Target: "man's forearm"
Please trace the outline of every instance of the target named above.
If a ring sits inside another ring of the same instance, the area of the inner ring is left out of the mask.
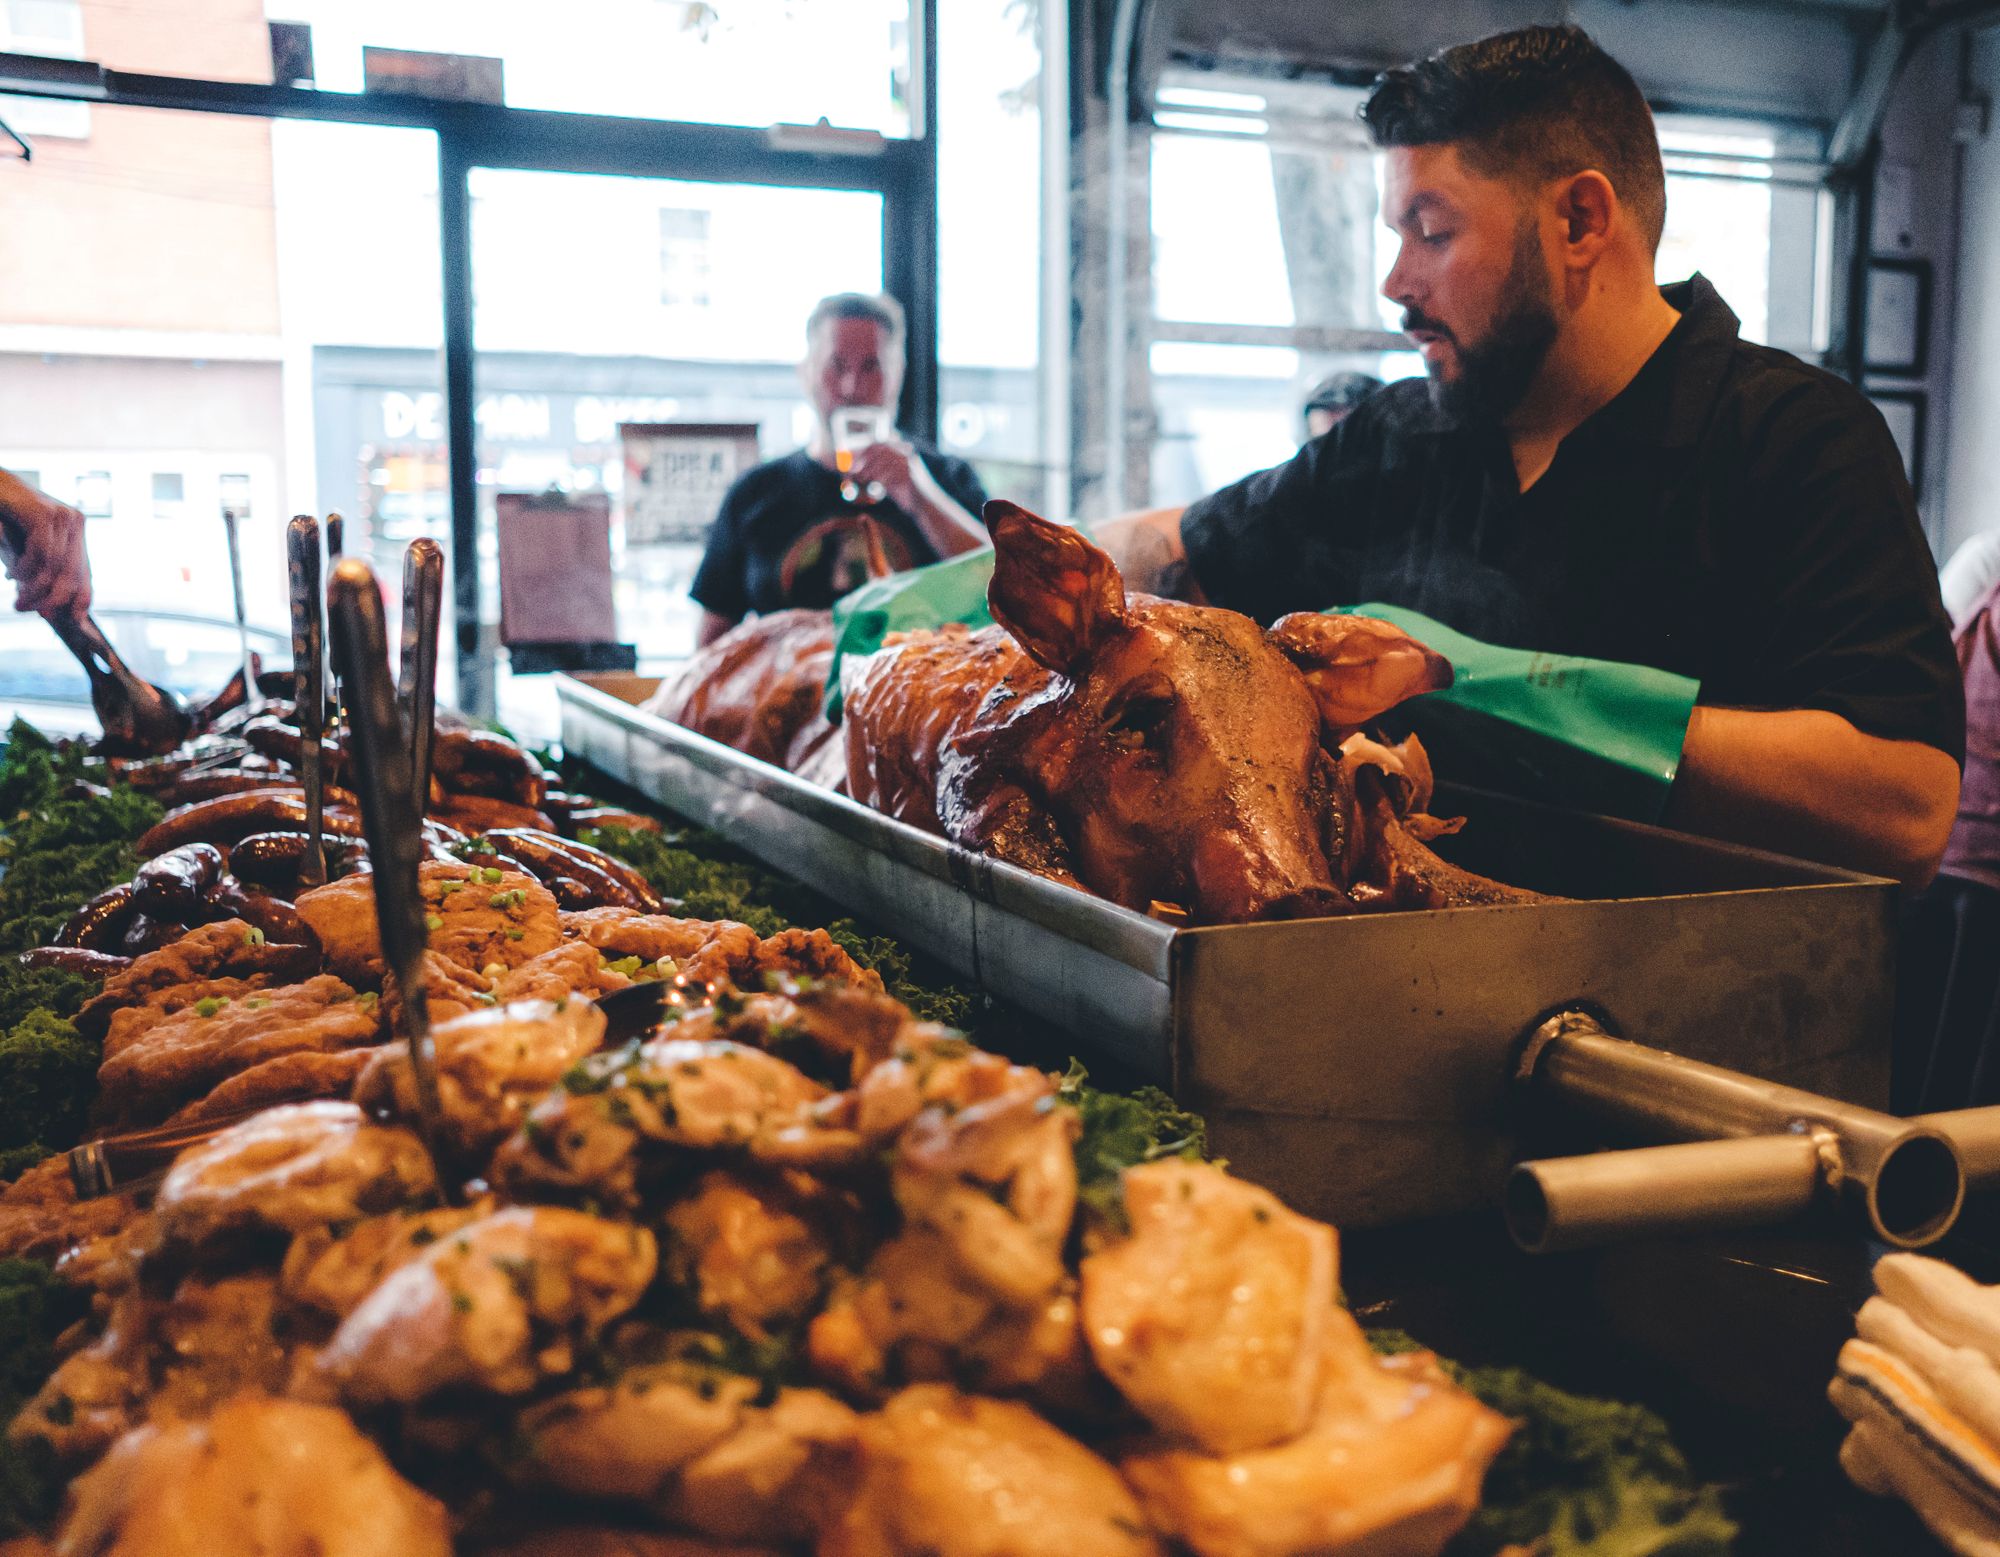
[[[940,488],[934,492],[919,488],[908,506],[918,528],[941,558],[951,557],[975,550],[987,544],[989,539],[983,524]]]
[[[1822,710],[1759,711],[1697,707],[1693,713],[1667,812],[1668,825],[1893,877],[1918,887],[1934,875],[1956,813],[1960,771],[1950,755],[1922,743],[1869,736],[1838,715]]]
[[[1199,604],[1207,603],[1190,567],[1180,527],[1183,508],[1174,507],[1129,514],[1088,526],[1090,538],[1112,556],[1129,591],[1184,600]]]

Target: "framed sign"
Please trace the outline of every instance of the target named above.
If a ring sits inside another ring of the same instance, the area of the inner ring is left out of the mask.
[[[1927,259],[1871,259],[1868,270],[1864,364],[1865,371],[1904,377],[1921,377],[1926,371],[1932,271]]]
[[[541,494],[502,491],[495,501],[503,644],[609,642],[616,637],[610,543],[610,500],[603,492],[570,494],[555,490]]]
[[[620,423],[619,432],[623,453],[624,481],[621,505],[626,547],[704,543],[726,490],[737,477],[759,462],[758,423]]]
[[[1920,502],[1923,492],[1924,450],[1926,427],[1926,395],[1922,390],[1869,389],[1869,397],[1884,417],[1903,457],[1905,468],[1913,492]]]

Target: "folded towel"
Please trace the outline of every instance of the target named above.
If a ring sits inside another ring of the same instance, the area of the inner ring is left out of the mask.
[[[1873,1343],[1914,1369],[1946,1405],[1991,1444],[2000,1445],[2000,1370],[1988,1356],[1972,1347],[1949,1345],[1919,1323],[1908,1311],[1880,1296],[1869,1299],[1858,1315],[1857,1332],[1862,1341]]]
[[[1916,1369],[1877,1344],[1857,1339],[1844,1345],[1828,1396],[1854,1427],[1842,1449],[1842,1465],[1863,1490],[1902,1498],[1942,1542],[1965,1557],[2000,1557],[2000,1452],[1942,1400]]]
[[[1909,1314],[1924,1329],[1947,1345],[1970,1348],[2000,1362],[2000,1288],[1982,1286],[1957,1268],[1936,1259],[1905,1253],[1886,1255],[1876,1263],[1874,1274],[1878,1292]]]

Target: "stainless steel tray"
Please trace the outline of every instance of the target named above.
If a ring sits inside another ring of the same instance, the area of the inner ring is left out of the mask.
[[[557,677],[565,748],[605,773],[736,844],[1071,1035],[1082,1057],[1109,1056],[1207,1114],[1216,1151],[1305,1210],[1345,1225],[1379,1225],[1494,1200],[1512,1156],[1506,1065],[1518,1037],[1553,1006],[1581,1001],[1599,1007],[1630,1038],[1861,1103],[1885,1103],[1892,1007],[1894,884],[1881,880],[1627,823],[1464,791],[1439,808],[1468,815],[1466,833],[1439,846],[1464,865],[1577,901],[1179,930],[963,849],[638,710],[657,683],[648,677],[597,674]]]

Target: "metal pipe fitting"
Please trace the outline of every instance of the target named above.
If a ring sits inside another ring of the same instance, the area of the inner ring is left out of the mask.
[[[1910,1122],[1933,1129],[1949,1138],[1959,1154],[1969,1190],[2000,1188],[2000,1106],[1987,1106],[1935,1113],[1913,1117]]]
[[[1510,1203],[1518,1197],[1527,1247],[1574,1247],[1588,1225],[1595,1239],[1625,1232],[1754,1225],[1797,1213],[1824,1188],[1835,1192],[1870,1235],[1901,1248],[1923,1247],[1948,1231],[1963,1204],[1966,1175],[1952,1137],[1940,1129],[1689,1059],[1616,1037],[1589,1013],[1565,1010],[1531,1031],[1517,1065],[1517,1086],[1648,1140],[1738,1146],[1736,1152],[1616,1153],[1521,1165],[1508,1189]],[[1647,1169],[1663,1175],[1656,1183],[1644,1178]],[[1564,1213],[1583,1220],[1565,1227]]]

